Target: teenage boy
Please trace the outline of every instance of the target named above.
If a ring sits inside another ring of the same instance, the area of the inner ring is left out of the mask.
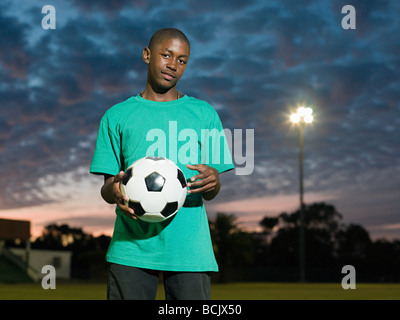
[[[190,53],[189,39],[180,31],[172,28],[158,30],[152,37],[148,46],[143,49],[142,56],[144,63],[148,65],[147,82],[145,88],[141,93],[111,107],[101,119],[96,146],[90,170],[91,173],[104,175],[104,183],[101,189],[101,195],[108,204],[116,204],[116,218],[113,236],[106,256],[109,266],[107,292],[108,299],[155,299],[158,283],[159,272],[163,271],[166,299],[210,299],[210,272],[218,271],[211,241],[209,226],[203,200],[212,200],[218,193],[221,186],[219,174],[234,168],[220,119],[213,107],[205,102],[183,94],[177,90],[176,86],[186,67]],[[188,194],[184,205],[174,217],[159,223],[148,223],[138,219],[132,209],[125,205],[126,198],[120,191],[120,183],[125,170],[135,161],[145,156],[162,156],[175,160],[188,179]],[[161,131],[165,138],[148,134]]]

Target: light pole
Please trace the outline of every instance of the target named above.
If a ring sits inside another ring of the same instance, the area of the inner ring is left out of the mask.
[[[298,125],[299,133],[299,183],[300,205],[299,247],[299,269],[300,282],[305,282],[305,251],[304,228],[304,199],[303,176],[303,136],[304,124],[308,124],[313,121],[312,110],[310,107],[299,107],[296,113],[291,114],[290,118],[291,122]]]

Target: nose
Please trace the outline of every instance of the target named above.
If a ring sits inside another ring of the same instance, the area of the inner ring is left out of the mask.
[[[170,59],[167,65],[168,68],[174,71],[176,71],[177,67],[175,66],[177,66],[177,62],[176,59]]]

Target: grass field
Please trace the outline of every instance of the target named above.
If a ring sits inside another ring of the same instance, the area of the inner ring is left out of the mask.
[[[213,284],[211,294],[213,300],[400,300],[400,284],[357,284],[356,289],[351,289],[345,290],[337,283],[230,283],[228,284]],[[57,283],[56,289],[43,290],[40,283],[34,284],[4,284],[0,283],[0,300],[102,300],[106,299],[106,284],[91,284]],[[161,283],[157,295],[158,300],[164,299],[163,287]]]

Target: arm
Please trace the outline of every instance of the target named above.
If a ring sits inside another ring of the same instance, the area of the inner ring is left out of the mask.
[[[123,170],[114,176],[110,175],[104,175],[104,183],[101,189],[101,196],[107,203],[111,204],[115,204],[119,207],[123,214],[136,220],[138,219],[134,214],[134,210],[130,208],[124,203],[129,199],[121,193],[120,188],[120,183],[124,174]]]
[[[221,185],[219,177],[219,173],[216,169],[209,166],[203,164],[191,165],[188,164],[186,167],[192,170],[196,170],[200,173],[191,178],[191,182],[188,183],[188,187],[192,188],[195,187],[195,189],[189,189],[187,193],[197,193],[202,192],[203,199],[209,201],[216,197],[220,190]]]

